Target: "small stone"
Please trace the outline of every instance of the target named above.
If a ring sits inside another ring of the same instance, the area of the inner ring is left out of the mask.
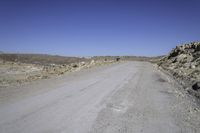
[[[200,82],[196,82],[192,87],[192,89],[196,91],[200,89]]]
[[[197,67],[195,65],[191,65],[192,70],[193,69]]]

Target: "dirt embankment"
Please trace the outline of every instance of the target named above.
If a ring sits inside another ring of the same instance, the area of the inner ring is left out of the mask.
[[[184,87],[187,91],[196,96],[200,98],[200,42],[193,42],[191,43],[178,46],[172,50],[169,54],[161,59],[157,62],[159,66],[166,70],[174,76]]]

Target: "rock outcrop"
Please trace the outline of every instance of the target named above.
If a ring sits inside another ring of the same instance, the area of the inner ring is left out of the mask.
[[[200,97],[200,93],[199,89],[194,89],[195,84],[196,85],[199,85],[200,79],[200,42],[191,42],[193,43],[186,44],[179,46],[178,46],[169,53],[170,54],[166,56],[159,60],[158,65],[162,67],[164,69],[170,72],[187,90],[193,94],[198,97]]]

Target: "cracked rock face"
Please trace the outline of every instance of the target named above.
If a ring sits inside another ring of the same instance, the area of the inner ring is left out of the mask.
[[[194,87],[196,89],[193,89],[193,85],[194,86],[199,86],[200,76],[200,42],[193,42],[191,43],[190,43],[178,46],[172,50],[169,54],[161,59],[160,60],[158,63],[159,66],[172,73],[175,78],[179,80],[185,86],[190,86],[192,90],[199,90]],[[199,95],[200,97],[200,94]]]

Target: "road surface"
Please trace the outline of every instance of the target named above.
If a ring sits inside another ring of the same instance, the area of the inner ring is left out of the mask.
[[[200,133],[200,117],[198,109],[192,104],[190,98],[186,96],[174,85],[170,81],[169,77],[156,69],[152,64],[145,62],[126,62],[124,63],[112,64],[107,66],[97,67],[70,74],[57,78],[35,82],[31,84],[16,88],[14,88],[6,93],[6,90],[1,93],[0,104],[0,133],[141,133]]]

